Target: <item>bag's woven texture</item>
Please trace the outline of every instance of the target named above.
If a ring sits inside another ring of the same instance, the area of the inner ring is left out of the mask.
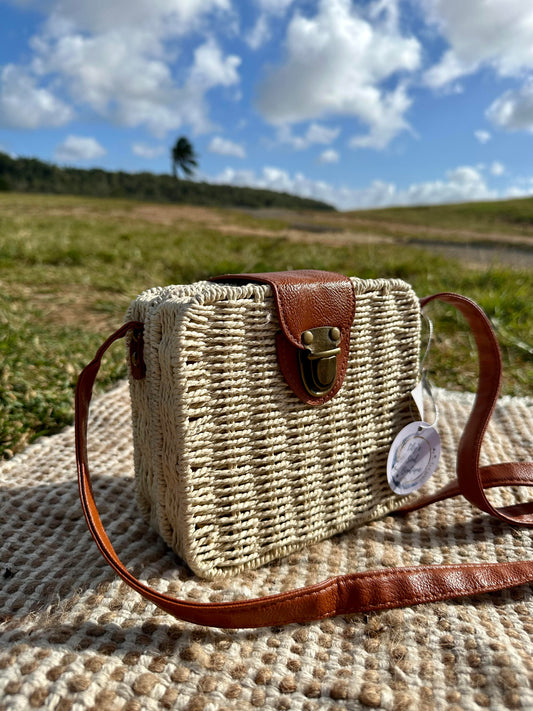
[[[285,383],[277,362],[275,338],[279,327],[269,286],[260,285],[230,286],[206,282],[151,290],[142,294],[129,310],[128,319],[143,320],[147,377],[131,382],[136,467],[140,508],[152,525],[197,574],[208,577],[257,566],[352,527],[381,516],[398,506],[399,498],[387,487],[386,460],[393,438],[413,417],[410,394],[417,380],[420,322],[418,301],[410,286],[401,280],[354,280],[356,308],[351,337],[350,359],[342,389],[330,402],[317,408],[302,404]]]
[[[43,439],[10,461],[0,464],[0,618],[0,710],[25,711],[29,709],[117,711],[251,711],[255,709],[303,711],[381,709],[388,711],[473,711],[533,708],[533,598],[530,586],[465,600],[279,628],[233,631],[201,628],[175,620],[145,601],[117,578],[96,549],[82,516],[76,484],[73,429],[69,428],[57,436]],[[126,383],[95,401],[89,439],[95,496],[111,540],[126,564],[160,590],[200,601],[257,596],[315,582],[332,575],[384,566],[515,560],[533,558],[533,531],[508,526],[475,510],[460,497],[403,517],[391,515],[254,571],[207,583],[191,575],[144,521],[135,504],[129,398]],[[486,440],[484,462],[529,459],[533,453],[533,400],[507,398],[498,406]],[[449,480],[454,469],[456,448],[472,398],[440,392],[439,399],[443,454],[439,470],[427,486],[434,489]],[[513,503],[516,492],[492,493],[498,505]]]

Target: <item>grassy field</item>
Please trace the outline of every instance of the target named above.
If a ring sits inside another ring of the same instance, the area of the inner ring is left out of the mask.
[[[391,237],[397,242],[412,243],[432,241],[452,244],[493,245],[497,243],[533,251],[533,197],[513,200],[451,205],[404,207],[338,213],[325,213],[306,211],[291,212],[261,210],[263,215],[276,214],[279,219],[284,218],[286,226],[293,226],[317,232],[332,230],[347,236],[351,234]]]
[[[345,214],[358,218],[366,218],[383,222],[397,222],[406,225],[414,225],[477,231],[493,233],[509,232],[533,236],[533,198],[521,198],[512,200],[432,206],[404,207],[362,211]]]
[[[385,244],[378,240],[338,244],[320,231],[291,228],[291,222],[319,220],[311,213],[265,218],[230,210],[147,204],[126,201],[0,193],[0,456],[9,457],[38,436],[55,432],[72,421],[73,390],[78,373],[107,334],[121,323],[125,309],[140,291],[155,285],[190,282],[220,273],[308,268],[330,269],[367,278],[380,276],[399,277],[411,282],[420,296],[442,290],[458,291],[475,299],[485,308],[497,327],[505,361],[505,393],[530,395],[533,388],[533,283],[530,270],[495,266],[481,268],[441,256],[418,247],[390,240]],[[476,369],[472,338],[453,309],[431,307],[437,335],[429,362],[435,384],[451,388],[474,390]],[[118,345],[107,360],[99,387],[106,387],[125,374],[123,349]],[[330,216],[342,230],[346,220],[360,220],[354,214]],[[533,233],[533,226],[527,231],[524,221],[518,229],[526,241]],[[474,227],[477,207],[464,222],[471,231]],[[425,223],[433,224],[428,210]],[[396,223],[401,219],[395,213],[391,219]]]

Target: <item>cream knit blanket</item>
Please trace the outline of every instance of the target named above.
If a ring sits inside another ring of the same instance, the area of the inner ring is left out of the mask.
[[[110,710],[179,709],[211,711],[221,709],[386,709],[392,711],[443,709],[533,709],[533,598],[530,586],[475,598],[281,628],[235,631],[202,628],[179,622],[149,604],[116,578],[95,548],[82,516],[76,486],[73,429],[69,428],[58,435],[40,440],[15,458],[0,465],[1,505],[0,547],[0,709]],[[315,582],[334,574],[385,566],[533,559],[533,534],[526,529],[512,528],[473,509],[462,498],[441,503],[405,517],[391,516],[312,547],[255,571],[209,583],[194,577],[150,530],[135,507],[128,385],[123,383],[94,402],[89,444],[95,495],[114,547],[133,571],[160,590],[197,600],[212,601],[267,594]],[[533,458],[533,399],[509,398],[500,401],[484,449],[484,463]],[[440,466],[430,486],[439,486],[452,476],[456,446],[472,400],[470,395],[438,392],[443,453]],[[511,504],[522,491],[491,492],[497,504]]]

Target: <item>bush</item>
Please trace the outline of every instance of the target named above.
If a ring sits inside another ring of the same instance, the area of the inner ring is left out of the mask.
[[[158,175],[147,172],[138,173],[112,172],[96,169],[63,168],[31,158],[12,158],[4,153],[0,153],[0,189],[32,193],[44,193],[82,195],[97,197],[131,198],[158,202],[185,203],[204,206],[259,208],[263,207],[322,210],[334,210],[332,206],[322,202],[273,191],[175,179],[169,175]],[[1,188],[2,183],[7,187]]]

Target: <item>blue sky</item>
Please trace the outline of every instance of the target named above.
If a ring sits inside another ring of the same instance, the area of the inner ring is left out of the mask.
[[[0,151],[71,165],[131,171],[169,172],[169,148],[179,135],[189,136],[201,159],[197,179],[270,188],[325,200],[342,209],[399,204],[437,203],[533,195],[533,3],[519,0],[249,0],[0,0]]]

